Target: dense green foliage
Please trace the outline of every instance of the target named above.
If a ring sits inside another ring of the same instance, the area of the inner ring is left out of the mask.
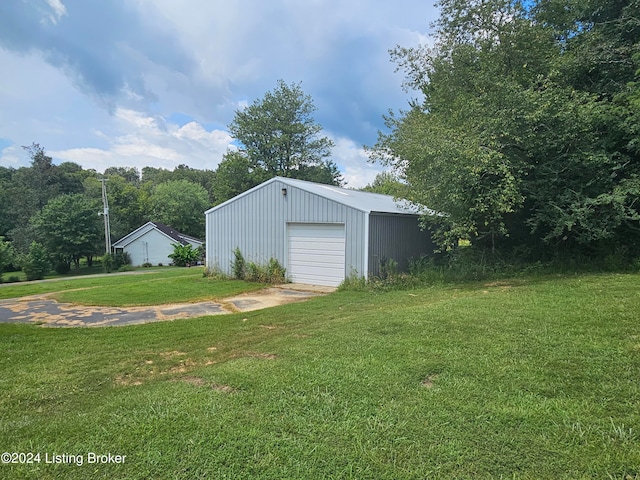
[[[640,356],[637,317],[640,306],[640,275],[573,275],[569,277],[529,277],[498,282],[450,285],[380,293],[340,292],[303,302],[259,311],[115,328],[44,328],[32,325],[0,324],[0,442],[5,451],[83,454],[85,464],[0,464],[3,479],[84,479],[88,478],[167,479],[221,478],[292,479],[634,479],[640,468]],[[109,281],[115,294],[137,289],[138,300],[146,300],[157,280],[162,292],[178,292],[199,283],[190,293],[195,300],[220,283],[192,277],[175,288],[152,273],[150,281],[138,282],[129,276],[23,285],[27,289],[59,287],[64,295],[105,295],[109,288],[77,289]],[[86,464],[88,452],[128,455],[122,464]],[[167,269],[178,283],[183,269]]]
[[[238,246],[233,250],[234,258],[231,267],[233,274],[234,278],[242,280],[244,279],[246,267],[246,262],[244,256]]]
[[[50,271],[51,267],[50,260],[45,248],[40,244],[34,241],[30,246],[28,253],[22,256],[21,263],[22,268],[26,275],[26,279],[30,281],[43,279],[46,274]]]
[[[12,247],[10,243],[4,240],[4,238],[0,236],[0,282],[2,282],[2,274],[4,270],[7,266],[11,265],[15,258],[15,254]]]
[[[31,166],[17,169],[0,167],[0,234],[8,244],[9,251],[14,252],[13,266],[18,266],[18,260],[28,254],[32,242],[36,241],[45,249],[49,264],[60,273],[68,272],[71,264],[79,266],[81,257],[86,257],[90,266],[94,256],[104,253],[104,234],[103,219],[97,215],[102,211],[100,175],[95,170],[85,170],[73,163],[54,164],[39,145],[35,144],[25,149],[31,154]],[[160,221],[186,234],[198,237],[204,236],[204,211],[212,205],[215,172],[192,169],[181,164],[172,171],[145,167],[142,174],[135,168],[112,167],[105,170],[110,211],[111,240],[115,241],[150,220]],[[119,268],[107,259],[106,271]],[[6,257],[4,249],[2,261],[7,262]]]
[[[126,268],[131,265],[132,261],[129,252],[123,251],[118,251],[118,252],[110,254],[103,255],[102,260],[102,264],[104,271],[108,273],[119,270],[123,268]]]
[[[111,234],[114,241],[125,236],[136,228],[144,224],[147,218],[152,218],[149,214],[149,202],[150,192],[154,187],[150,184],[141,185],[139,172],[135,170],[113,169],[106,169],[104,175],[107,180],[106,184],[110,213],[110,224]],[[85,193],[88,197],[101,201],[101,184],[96,175],[86,179],[84,183]]]
[[[286,269],[280,264],[278,260],[274,258],[270,258],[267,264],[263,265],[252,261],[246,263],[244,275],[243,276],[246,281],[264,283],[281,284],[286,282]]]
[[[406,73],[406,86],[421,94],[408,111],[387,116],[390,133],[382,134],[371,152],[372,158],[391,165],[408,186],[408,198],[446,215],[425,217],[426,222],[438,230],[438,239],[443,246],[463,237],[480,247],[495,249],[516,247],[537,257],[575,252],[602,254],[613,251],[640,253],[640,206],[637,201],[640,194],[640,84],[637,79],[640,72],[640,3],[636,0],[613,2],[601,0],[542,0],[526,2],[508,0],[440,1],[441,16],[436,23],[432,48],[396,48],[391,56]]]
[[[194,249],[191,244],[184,245],[178,244],[173,244],[174,250],[169,256],[173,261],[174,265],[183,267],[193,265],[201,258],[201,253],[198,249]]]
[[[57,264],[69,266],[73,262],[78,269],[81,257],[92,258],[95,253],[99,252],[104,243],[102,220],[96,213],[100,210],[97,201],[88,198],[83,194],[66,194],[52,198],[32,220],[39,239],[49,253],[55,260]]]
[[[83,192],[83,179],[88,175],[95,175],[95,172],[82,171],[81,167],[72,163],[64,163],[60,165],[54,165],[51,158],[45,154],[44,149],[37,144],[24,148],[31,155],[31,167],[17,169],[0,167],[0,235],[11,241],[12,245],[18,253],[26,253],[33,241],[37,238],[30,220],[43,209],[48,201],[60,195],[79,193]]]
[[[213,187],[213,192],[217,203],[221,203],[259,184],[267,178],[261,170],[255,170],[247,156],[237,151],[229,151],[224,156],[216,171],[216,181]]]
[[[382,172],[377,174],[373,181],[361,189],[363,191],[374,193],[389,195],[399,198],[406,198],[408,194],[406,190],[406,185],[400,181],[390,172]]]
[[[245,174],[248,178],[253,178],[259,182],[275,176],[281,176],[338,185],[343,181],[334,162],[327,160],[334,144],[328,137],[321,136],[322,128],[311,116],[316,109],[310,96],[305,94],[299,84],[288,85],[280,79],[276,88],[244,109],[236,111],[235,116],[228,128],[231,133],[241,144],[240,154],[246,158],[249,167]]]
[[[271,257],[266,265],[260,264],[253,261],[247,261],[244,257],[240,249],[237,247],[233,250],[234,258],[231,263],[231,267],[233,278],[250,281],[250,282],[269,283],[279,284],[287,282],[286,273],[286,269],[280,264],[278,260]],[[208,272],[211,277],[218,276],[218,272]]]
[[[185,234],[200,238],[204,238],[205,220],[204,211],[210,207],[207,191],[201,186],[186,180],[177,180],[161,183],[153,189],[150,202],[150,213],[155,220],[170,226]]]

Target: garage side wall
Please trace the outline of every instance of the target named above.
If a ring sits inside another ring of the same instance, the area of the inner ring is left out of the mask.
[[[433,254],[434,246],[430,232],[420,230],[418,216],[410,215],[376,214],[371,213],[369,223],[369,247],[370,251],[369,262],[369,275],[378,275],[380,271],[380,263],[382,259],[392,259],[398,262],[398,269],[405,272],[408,268],[410,259]]]
[[[347,277],[354,271],[360,274],[364,271],[365,213],[281,182],[274,181],[237,198],[207,214],[206,237],[207,269],[218,269],[230,276],[234,249],[238,247],[247,261],[266,264],[271,257],[276,258],[283,266],[287,267],[287,223],[341,223],[345,225],[345,273]],[[287,188],[287,195],[282,194],[282,188]]]

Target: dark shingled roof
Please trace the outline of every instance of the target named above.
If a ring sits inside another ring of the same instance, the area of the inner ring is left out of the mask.
[[[188,238],[202,243],[202,241],[196,238],[185,235],[176,230],[171,227],[159,222],[149,222],[155,225],[157,229],[178,242],[183,245],[186,245],[190,243],[186,239]]]

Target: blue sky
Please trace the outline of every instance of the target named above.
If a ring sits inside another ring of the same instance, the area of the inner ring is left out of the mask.
[[[374,144],[387,110],[405,108],[411,96],[402,90],[402,75],[389,60],[388,50],[396,45],[413,46],[426,43],[429,25],[438,14],[432,3],[413,0],[382,2],[371,0],[232,0],[100,0],[3,0],[0,4],[0,63],[4,74],[0,75],[0,165],[17,167],[29,164],[29,158],[20,146],[38,142],[57,162],[70,161],[101,171],[110,166],[152,166],[172,169],[181,163],[197,169],[215,169],[233,140],[226,129],[236,111],[274,88],[278,79],[301,84],[317,106],[315,117],[335,143],[333,157],[351,188],[368,184],[383,167],[370,164],[361,146]]]

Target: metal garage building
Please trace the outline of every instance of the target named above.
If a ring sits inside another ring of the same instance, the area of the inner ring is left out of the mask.
[[[434,252],[430,234],[420,230],[417,213],[397,204],[391,196],[369,193],[287,178],[275,177],[205,212],[206,216],[206,259],[208,269],[218,269],[230,275],[234,248],[239,248],[246,260],[265,265],[271,258],[276,258],[287,270],[287,276],[292,282],[337,286],[348,276],[366,276],[378,274],[381,259],[394,259],[401,270],[406,268],[410,258]]]

